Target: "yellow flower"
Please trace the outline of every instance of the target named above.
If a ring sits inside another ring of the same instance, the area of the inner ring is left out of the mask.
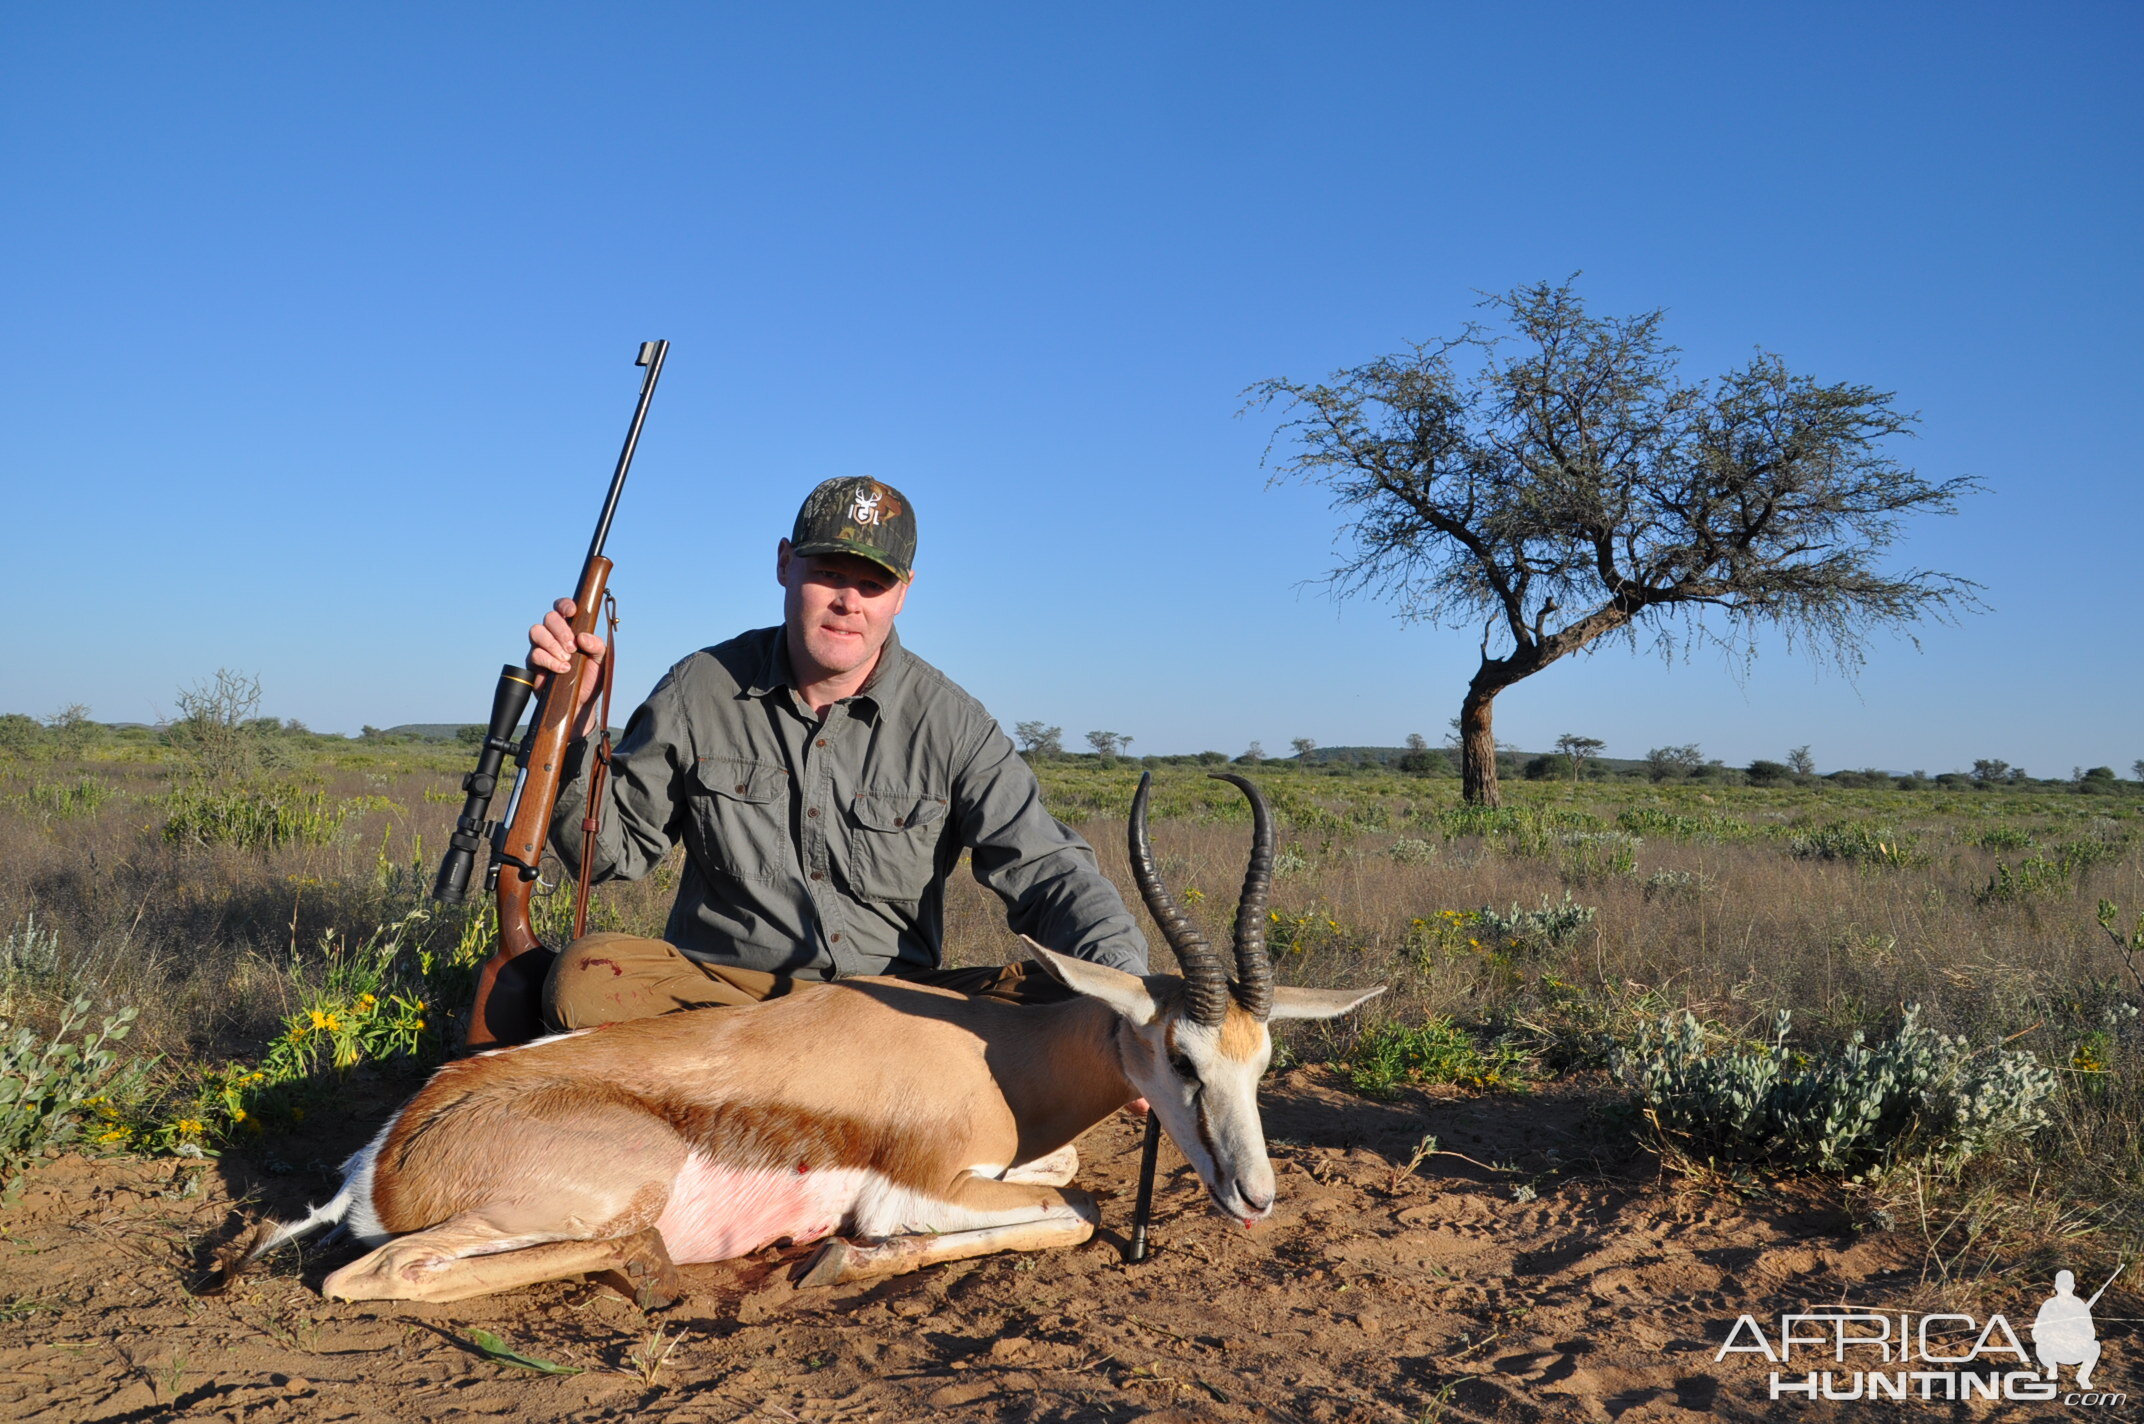
[[[376,996],[369,992],[359,995],[358,1004],[363,1008],[369,1009],[377,1003]]]
[[[419,1018],[413,1023],[413,1030],[423,1030],[426,1026],[426,1020]]]
[[[205,1130],[205,1124],[199,1120],[188,1118],[181,1118],[176,1124],[176,1130],[183,1136],[197,1136]]]
[[[231,1110],[233,1122],[242,1122],[246,1120],[247,1114],[243,1108],[235,1107]]]
[[[109,1143],[126,1140],[131,1134],[131,1129],[124,1126],[114,1126],[99,1136],[97,1140],[102,1143]]]

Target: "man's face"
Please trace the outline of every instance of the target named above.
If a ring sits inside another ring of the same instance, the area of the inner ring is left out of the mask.
[[[846,554],[796,555],[786,538],[778,546],[777,577],[785,590],[785,621],[796,674],[806,682],[845,675],[870,666],[878,656],[905,601],[908,585],[883,567],[859,556]]]

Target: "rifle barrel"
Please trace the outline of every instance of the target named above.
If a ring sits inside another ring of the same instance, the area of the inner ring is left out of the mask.
[[[647,367],[634,415],[628,430],[587,556],[590,561],[601,557],[612,520],[637,444],[646,414],[667,353],[668,340],[644,342],[635,364]]]

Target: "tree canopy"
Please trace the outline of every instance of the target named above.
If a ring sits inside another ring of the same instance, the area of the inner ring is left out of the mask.
[[[1491,704],[1498,691],[1606,638],[1651,639],[1666,653],[1707,641],[1748,656],[1767,626],[1850,667],[1861,662],[1869,633],[1975,605],[1975,584],[1945,573],[1881,566],[1906,515],[1950,511],[1974,480],[1927,481],[1889,457],[1883,446],[1916,424],[1887,391],[1796,375],[1768,351],[1712,380],[1684,381],[1658,311],[1627,317],[1592,317],[1570,283],[1527,285],[1483,301],[1499,320],[1306,384],[1275,377],[1249,388],[1253,406],[1280,405],[1288,413],[1275,438],[1293,444],[1274,475],[1324,485],[1349,520],[1329,583],[1339,595],[1365,592],[1392,600],[1403,617],[1481,630],[1481,661],[1460,708],[1467,799],[1497,802]]]

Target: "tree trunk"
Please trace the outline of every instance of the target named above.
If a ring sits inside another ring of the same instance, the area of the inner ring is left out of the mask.
[[[1478,678],[1463,700],[1460,719],[1463,795],[1466,804],[1490,807],[1501,807],[1491,706],[1499,688],[1482,688]]]

